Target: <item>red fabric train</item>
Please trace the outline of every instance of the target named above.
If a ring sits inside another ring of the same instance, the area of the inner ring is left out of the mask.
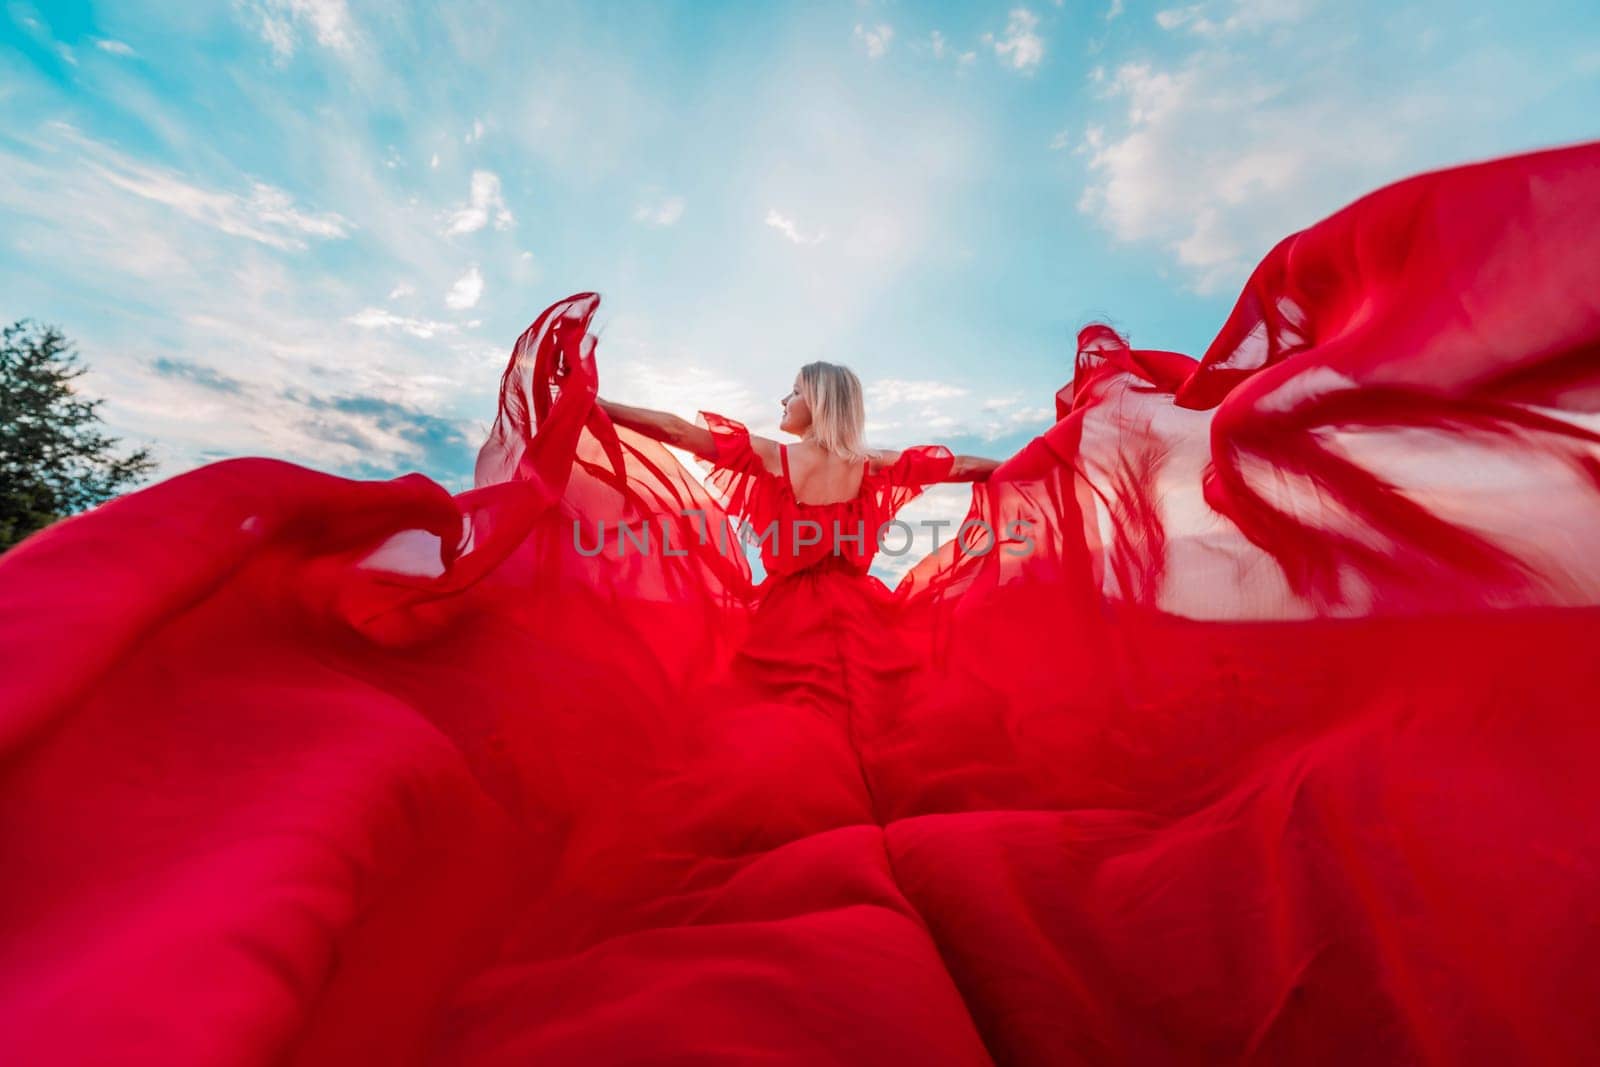
[[[759,584],[729,530],[736,519],[885,519],[949,471],[949,453],[928,445],[866,479],[859,499],[819,512],[759,465],[739,424],[705,412],[720,452],[702,484],[662,446],[615,425],[598,409],[591,294],[552,306],[516,344],[473,490],[454,496],[421,475],[361,483],[266,459],[232,459],[181,475],[54,526],[0,559],[0,1030],[10,1063],[421,1063],[1568,1063],[1600,1060],[1600,858],[1596,638],[1600,551],[1600,144],[1425,174],[1374,193],[1272,250],[1204,358],[1131,349],[1109,328],[1086,328],[1056,424],[974,489],[968,530],[890,588],[864,572],[872,544],[842,558],[770,558]],[[574,525],[627,522],[672,539],[674,554],[574,543]]]

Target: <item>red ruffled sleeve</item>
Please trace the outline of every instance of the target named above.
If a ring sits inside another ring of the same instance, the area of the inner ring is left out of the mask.
[[[918,445],[903,449],[896,461],[879,472],[884,482],[885,499],[891,514],[918,496],[929,486],[950,480],[956,458],[947,447],[940,445]]]
[[[711,433],[716,451],[716,459],[695,458],[706,473],[706,484],[718,502],[738,526],[741,520],[749,520],[752,526],[759,527],[775,513],[773,497],[776,479],[752,448],[748,429],[739,421],[711,412],[699,411],[696,422]]]
[[[697,423],[711,432],[717,451],[716,459],[708,462],[714,467],[741,474],[756,474],[767,473],[760,458],[751,447],[749,431],[741,422],[715,413],[701,411],[697,413]]]

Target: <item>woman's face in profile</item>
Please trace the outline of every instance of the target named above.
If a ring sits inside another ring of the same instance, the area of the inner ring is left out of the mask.
[[[800,391],[801,379],[797,374],[790,393],[782,399],[783,415],[779,425],[780,430],[798,435],[804,433],[811,425],[811,414],[808,406]]]

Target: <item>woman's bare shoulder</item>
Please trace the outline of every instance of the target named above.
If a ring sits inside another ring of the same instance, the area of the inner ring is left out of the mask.
[[[779,455],[779,442],[773,439],[752,434],[749,439],[751,449],[760,459],[767,470],[772,473],[781,473],[781,459]]]
[[[902,453],[898,450],[878,449],[872,451],[869,456],[869,469],[875,473],[880,471],[898,461]]]

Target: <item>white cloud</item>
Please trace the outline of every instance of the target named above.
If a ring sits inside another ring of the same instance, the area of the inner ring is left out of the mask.
[[[1124,0],[1111,0],[1111,4],[1105,16],[1106,21],[1112,21],[1119,17],[1124,11]]]
[[[211,190],[197,185],[169,171],[139,163],[76,134],[66,127],[59,127],[94,157],[86,161],[87,170],[111,186],[166,206],[191,219],[231,235],[243,237],[282,250],[304,250],[307,246],[306,238],[335,239],[346,237],[353,225],[335,213],[307,213],[296,206],[291,194],[263,182],[253,182],[249,196]]]
[[[484,278],[478,266],[474,264],[461,278],[457,279],[445,296],[445,305],[454,310],[462,310],[474,307],[478,304],[484,290]]]
[[[821,242],[824,236],[820,231],[810,236],[803,234],[797,222],[773,208],[768,210],[764,220],[766,225],[777,230],[793,243],[799,245],[813,245]]]
[[[1045,51],[1043,39],[1035,32],[1039,22],[1038,17],[1025,7],[1011,10],[1005,34],[999,38],[985,34],[985,41],[991,44],[1001,61],[1016,71],[1030,71],[1038,66],[1042,59]]]
[[[924,443],[931,439],[960,437],[990,442],[1041,431],[1054,423],[1054,410],[1038,404],[1039,397],[1020,391],[976,401],[968,387],[940,380],[883,378],[863,383],[869,417],[869,436]]]
[[[409,283],[401,282],[395,285],[388,295],[387,299],[391,301],[409,296],[414,294],[415,290],[414,286]]]
[[[452,211],[447,220],[445,232],[449,237],[478,231],[488,224],[492,216],[495,230],[504,230],[514,225],[514,217],[503,200],[500,178],[491,171],[479,170],[472,174],[468,202]]]
[[[94,287],[132,285],[146,291],[163,290],[193,279],[223,251],[237,261],[248,257],[232,238],[204,240],[224,236],[210,231],[199,233],[176,223],[168,207],[105,181],[100,172],[77,155],[61,152],[53,141],[40,159],[0,147],[0,171],[7,179],[0,183],[0,206],[8,217],[7,240],[17,263],[28,261],[33,272],[55,269]],[[63,158],[72,160],[70,167],[61,165]]]
[[[966,388],[948,383],[929,380],[877,379],[864,386],[865,399],[873,410],[905,404],[927,404],[932,401],[954,399],[966,396],[970,392]]]
[[[280,65],[292,57],[296,49],[300,30],[307,30],[317,43],[333,51],[348,52],[352,50],[355,35],[354,28],[345,0],[236,0],[238,6],[254,14],[260,34],[272,49]]]
[[[678,222],[684,214],[686,203],[682,196],[657,196],[639,205],[634,212],[634,219],[647,225],[658,227],[669,227]]]
[[[895,33],[889,24],[879,24],[869,28],[858,23],[854,28],[854,38],[863,45],[869,57],[873,59],[881,58],[886,52]]]
[[[318,43],[331,49],[345,50],[351,47],[352,29],[349,13],[343,0],[288,0],[286,5],[295,16],[309,23],[313,29]]]
[[[356,477],[391,477],[402,470],[419,469],[452,489],[469,487],[472,450],[482,438],[483,425],[455,416],[463,380],[484,372],[476,340],[456,340],[457,325],[402,317],[374,307],[347,317],[296,307],[288,276],[259,280],[273,287],[271,306],[260,303],[253,284],[233,278],[217,303],[201,314],[176,315],[171,323],[182,351],[227,353],[222,372],[235,380],[233,390],[208,398],[202,390],[207,376],[122,375],[115,401],[134,418],[132,428],[149,427],[160,441],[163,460],[196,463],[226,455],[270,455]],[[328,360],[330,336],[338,337],[339,360]],[[155,352],[165,357],[174,348],[165,338]],[[340,322],[352,327],[341,334],[329,327]],[[238,300],[235,288],[251,290],[252,296]],[[209,365],[210,360],[180,357],[187,363]]]
[[[1450,67],[1417,72],[1404,62],[1413,48],[1410,38],[1346,47],[1329,46],[1343,25],[1332,7],[1322,17],[1300,0],[1232,0],[1165,11],[1162,23],[1195,42],[1188,54],[1166,63],[1130,62],[1089,81],[1114,111],[1087,126],[1076,152],[1086,159],[1088,179],[1078,206],[1122,241],[1152,243],[1164,249],[1197,292],[1208,293],[1235,287],[1278,239],[1315,221],[1377,185],[1416,171],[1468,159],[1476,151],[1505,150],[1504,135],[1491,133],[1495,121],[1551,86],[1511,76],[1523,60],[1499,49],[1459,56]],[[1373,78],[1374,70],[1399,71],[1391,77]]]
[[[464,142],[468,144],[476,143],[481,140],[485,132],[485,125],[481,119],[475,119],[471,127],[468,132],[464,137]]]
[[[1168,31],[1183,27],[1198,36],[1215,38],[1299,22],[1314,9],[1316,0],[1224,0],[1224,2],[1200,3],[1159,11],[1156,16],[1157,25]]]
[[[454,332],[456,328],[453,324],[402,316],[381,308],[368,308],[346,318],[346,322],[365,330],[397,330],[421,339],[431,339],[437,335]]]
[[[1071,142],[1070,134],[1067,129],[1063,129],[1054,134],[1050,142],[1049,146],[1052,151],[1059,151],[1068,147]]]
[[[1170,9],[1159,11],[1155,16],[1158,26],[1164,30],[1172,30],[1194,19],[1200,10],[1198,4],[1187,8],[1177,9]]]
[[[111,54],[121,56],[132,56],[136,54],[134,49],[122,41],[110,39],[97,39],[95,43],[97,48]]]
[[[434,169],[438,168],[440,164],[440,158],[438,153],[433,153],[430,162],[430,167]]]
[[[943,60],[948,57],[953,59],[958,67],[967,67],[976,60],[978,54],[974,51],[957,52],[946,37],[939,31],[935,30],[930,33],[927,47],[936,60]]]
[[[1325,138],[1326,127],[1313,116],[1317,108],[1338,108],[1328,99],[1287,108],[1273,100],[1275,90],[1246,76],[1239,81],[1228,57],[1206,55],[1194,59],[1176,71],[1158,70],[1147,64],[1126,64],[1117,71],[1106,92],[1127,107],[1121,135],[1108,140],[1098,128],[1085,137],[1092,179],[1078,205],[1124,241],[1158,240],[1170,249],[1204,293],[1236,281],[1249,259],[1267,250],[1261,245],[1286,225],[1281,215],[1268,210],[1267,204],[1293,199],[1315,166],[1349,166],[1351,145]],[[1393,152],[1392,140],[1376,132],[1361,150],[1374,156]]]
[[[352,271],[349,264],[280,253],[354,230],[352,224],[308,210],[274,185],[262,190],[225,172],[199,177],[127,156],[58,123],[13,130],[0,150],[0,215],[6,216],[5,241],[19,266],[0,278],[0,288],[28,306],[49,309],[52,290],[98,294],[137,293],[126,317],[79,319],[70,331],[94,360],[87,388],[108,399],[104,414],[111,431],[133,443],[157,443],[162,476],[226,455],[274,455],[356,476],[391,477],[402,462],[454,486],[465,461],[470,486],[470,441],[420,445],[410,429],[394,438],[395,449],[328,443],[358,436],[350,421],[391,416],[365,414],[367,402],[435,394],[437,401],[417,401],[419,432],[429,433],[482,404],[482,367],[453,347],[482,345],[470,325],[415,318],[366,303],[406,277],[441,293],[450,281],[436,272],[452,258],[447,243],[426,225],[427,214],[404,207],[405,192],[385,188],[386,172],[372,165],[378,144],[354,142],[336,123],[315,146],[324,195],[359,205],[363,242],[377,271]],[[230,378],[259,384],[246,401],[219,388],[197,397],[204,386],[149,371],[156,357],[219,368]],[[215,159],[214,153],[175,137],[158,112],[151,116],[179,157]],[[279,113],[271,124],[286,138],[317,135],[326,116],[307,117],[304,131]]]

